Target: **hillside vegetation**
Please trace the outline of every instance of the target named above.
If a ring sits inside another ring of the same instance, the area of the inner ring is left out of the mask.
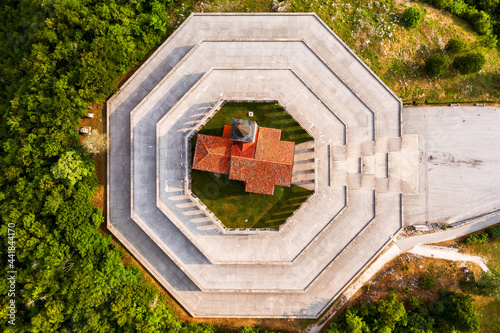
[[[96,170],[90,154],[82,148],[76,129],[92,103],[103,101],[118,88],[117,82],[150,54],[192,11],[262,11],[274,8],[272,1],[190,1],[175,3],[171,0],[153,1],[95,0],[44,1],[40,0],[4,0],[0,5],[0,166],[1,265],[15,273],[2,269],[1,277],[5,280],[15,274],[15,283],[2,285],[0,302],[1,332],[213,332],[217,328],[208,324],[183,323],[167,302],[167,298],[150,282],[145,279],[136,265],[123,265],[124,255],[110,237],[103,237],[97,229],[105,221],[102,212],[91,203],[97,186]],[[483,47],[479,36],[464,22],[446,13],[430,8],[418,27],[410,31],[399,24],[399,17],[408,3],[392,1],[373,2],[368,1],[293,1],[274,4],[293,11],[316,11],[399,96],[408,101],[498,98],[498,50]],[[480,73],[466,76],[451,71],[441,78],[431,79],[423,74],[422,64],[428,55],[442,49],[450,37],[462,37],[470,47],[475,47],[486,55],[486,63]],[[11,300],[15,301],[15,318],[8,316]],[[7,321],[14,320],[15,326]]]
[[[401,0],[369,1],[291,0],[288,11],[300,11],[316,12],[394,92],[406,103],[445,103],[455,101],[498,101],[500,94],[500,57],[496,43],[492,43],[492,35],[480,35],[472,29],[471,25],[464,20],[446,11],[416,2],[412,3]],[[478,52],[485,55],[486,63],[478,74],[464,75],[451,67],[441,76],[436,78],[427,76],[425,70],[425,60],[432,54],[447,54],[445,50],[446,45],[451,38],[460,38],[466,45],[462,53]],[[417,28],[410,29],[402,23],[402,13],[409,7],[417,8],[424,15]]]

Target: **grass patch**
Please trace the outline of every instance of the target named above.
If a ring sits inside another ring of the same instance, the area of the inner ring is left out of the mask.
[[[247,103],[229,102],[224,105],[206,125],[201,129],[199,133],[209,135],[222,136],[224,125],[231,125],[233,118],[239,119],[252,120],[257,122],[258,126],[280,129],[282,131],[281,136],[281,140],[286,141],[292,141],[297,144],[312,140],[311,136],[287,113],[283,107],[276,103]],[[248,112],[254,112],[254,117],[248,117]]]
[[[316,12],[325,22],[405,103],[433,101],[435,103],[495,101],[500,97],[500,53],[498,49],[487,49],[481,45],[479,36],[473,31],[468,23],[447,12],[431,7],[400,0],[368,1],[336,0],[293,0],[288,10],[292,12]],[[478,74],[462,75],[450,67],[440,78],[429,78],[423,70],[425,61],[431,54],[444,52],[445,44],[452,38],[459,38],[467,44],[468,51],[472,50],[483,53],[486,58],[486,64]],[[406,29],[401,22],[402,12],[410,6],[416,7],[426,14],[419,26],[414,29]]]
[[[192,192],[229,228],[277,228],[286,221],[286,219],[314,192],[295,185],[288,187],[276,186],[273,196],[261,194],[245,192],[245,183],[238,181],[230,180],[227,175],[221,175],[217,177],[212,173],[196,170],[192,170],[191,176],[192,180]],[[200,130],[199,134],[222,136],[224,125],[230,125],[233,118],[257,121],[258,126],[281,129],[281,141],[292,141],[297,144],[312,140],[308,133],[277,103],[245,103],[229,102],[223,106],[205,126]],[[191,143],[193,155],[196,137],[194,137]],[[247,116],[250,111],[254,113],[253,117]]]
[[[228,175],[221,175],[217,177],[212,173],[196,170],[192,170],[192,190],[217,217],[229,228],[277,228],[286,221],[286,219],[314,192],[295,185],[288,187],[276,186],[274,195],[270,195],[251,193],[245,192],[245,187],[244,183],[239,181],[229,180]]]
[[[477,306],[480,320],[481,322],[481,333],[496,333],[500,332],[500,302],[496,301],[490,301],[483,304],[480,304]]]
[[[481,322],[481,333],[495,333],[500,332],[500,302],[488,297],[475,296],[476,304]],[[474,255],[478,255],[486,259],[488,264],[493,266],[500,267],[500,237],[491,238],[485,243],[472,244],[462,245],[466,252]],[[480,277],[476,275],[478,279]]]
[[[466,251],[471,253],[475,255],[478,255],[482,257],[487,259],[488,265],[493,265],[500,268],[500,236],[495,238],[489,238],[487,242],[483,243],[465,245],[463,246],[466,250]]]

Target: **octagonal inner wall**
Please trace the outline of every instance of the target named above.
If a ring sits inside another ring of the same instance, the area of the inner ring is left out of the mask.
[[[187,176],[185,180],[184,187],[185,192],[196,205],[201,212],[217,226],[222,233],[247,235],[248,234],[267,232],[275,232],[279,231],[285,226],[289,219],[296,212],[294,212],[277,228],[228,228],[192,191],[191,164],[186,162],[186,169],[185,173]],[[193,150],[191,143],[192,138],[196,136],[199,132],[214,116],[218,111],[228,103],[254,103],[259,104],[270,103],[279,104],[285,111],[286,109],[278,99],[253,99],[247,98],[245,99],[227,99],[219,100],[215,105],[203,118],[189,134],[185,139],[185,145],[187,153],[187,162],[192,161],[193,157],[191,154]],[[310,131],[303,127],[299,120],[295,119],[291,114],[287,112],[309,135],[312,139],[310,144],[312,152],[314,155],[314,137]],[[304,201],[295,211],[299,210],[305,203],[309,202],[316,193],[313,189],[312,194],[307,198]],[[293,171],[294,174],[301,171],[297,169],[297,164],[294,160]],[[314,174],[316,170],[315,166],[311,170]],[[313,175],[313,183],[314,181],[315,177]],[[300,159],[299,163],[303,163]],[[297,150],[297,145],[295,149]]]

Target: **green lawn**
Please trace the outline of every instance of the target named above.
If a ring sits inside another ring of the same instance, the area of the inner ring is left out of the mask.
[[[244,182],[229,180],[228,175],[222,175],[218,178],[212,173],[192,169],[192,190],[217,217],[229,228],[277,228],[286,221],[286,219],[314,192],[295,185],[289,187],[275,186],[274,196],[245,192]],[[231,125],[232,118],[255,120],[259,126],[264,127],[277,128],[282,130],[281,140],[286,141],[294,141],[296,144],[312,140],[311,136],[277,103],[235,103],[231,102],[224,105],[218,113],[201,129],[199,133],[218,136],[222,135],[224,125]],[[192,140],[192,149],[194,153],[195,136]],[[255,112],[253,117],[248,116],[249,111]]]
[[[192,170],[192,190],[217,217],[229,228],[277,228],[314,192],[295,185],[288,187],[276,186],[274,195],[270,195],[251,193],[245,192],[245,187],[244,183],[239,181],[229,180],[228,175],[222,175],[218,178],[212,173],[196,170]]]
[[[280,129],[282,129],[281,140],[286,141],[292,141],[297,144],[308,141],[312,139],[306,131],[277,103],[243,103],[229,102],[223,106],[207,124],[198,133],[218,136],[222,135],[224,125],[231,125],[232,119],[235,118],[239,119],[252,120],[257,122],[258,126]],[[254,113],[253,117],[248,116],[249,111]]]
[[[481,322],[481,333],[495,333],[500,332],[500,302],[488,297],[477,297],[477,301],[476,303]],[[462,247],[466,248],[466,252],[483,257],[487,259],[487,264],[500,267],[500,237],[495,237],[497,238],[489,239],[486,243],[465,245]]]
[[[485,333],[496,333],[500,332],[500,302],[494,300],[487,303],[477,305],[479,317],[481,322],[481,328],[480,332]]]

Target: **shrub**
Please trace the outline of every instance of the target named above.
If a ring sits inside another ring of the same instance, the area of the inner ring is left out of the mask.
[[[483,55],[479,53],[471,53],[466,55],[456,57],[453,62],[453,67],[463,74],[467,74],[476,73],[480,71],[482,67],[485,63],[485,59]]]
[[[427,74],[431,77],[433,77],[441,75],[447,70],[449,65],[449,61],[448,58],[441,54],[435,54],[427,58],[425,62],[425,70]]]
[[[465,48],[465,43],[459,39],[457,38],[451,38],[448,42],[445,47],[445,49],[448,53],[455,54],[462,52]]]
[[[409,310],[412,311],[417,311],[425,304],[422,302],[414,296],[411,296],[407,301],[407,305]]]
[[[403,12],[402,19],[405,26],[409,28],[417,28],[420,22],[423,18],[423,14],[422,13],[418,8],[414,7],[409,7]]]
[[[492,34],[490,33],[479,37],[478,39],[479,45],[488,49],[493,49],[497,47],[498,45],[498,39],[496,34]]]
[[[454,1],[450,1],[446,8],[449,12],[457,16],[462,17],[469,7],[468,4],[461,0],[452,0]]]
[[[459,287],[464,291],[469,293],[473,293],[477,294],[478,290],[474,273],[472,271],[468,273],[466,277],[461,278],[459,281]]]
[[[492,238],[500,236],[500,225],[490,228],[486,229],[485,231],[490,238]]]
[[[472,244],[479,243],[483,243],[487,240],[488,236],[488,234],[486,233],[481,233],[479,234],[475,234],[467,236],[467,237],[464,241],[465,244]]]
[[[491,14],[492,13],[494,12],[496,7],[500,4],[500,1],[498,0],[474,0],[474,2],[473,2],[476,7],[477,8]]]
[[[478,12],[474,12],[469,15],[469,21],[473,29],[480,34],[483,35],[487,34],[490,31],[491,27],[491,18],[488,14],[483,11],[476,11]]]
[[[419,288],[423,290],[428,290],[434,287],[435,285],[435,279],[434,277],[430,275],[426,275],[419,283]]]

